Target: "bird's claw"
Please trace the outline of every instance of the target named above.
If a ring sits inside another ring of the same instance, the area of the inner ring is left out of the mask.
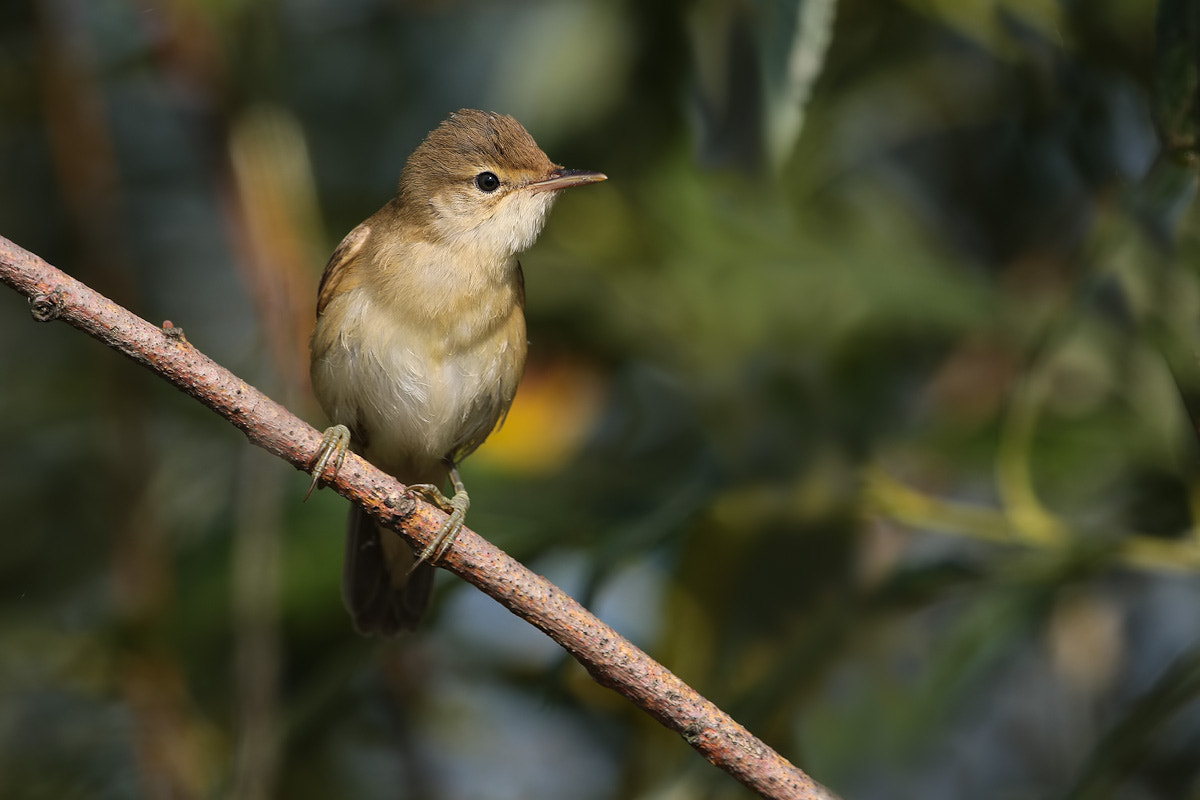
[[[470,505],[470,500],[456,468],[452,469],[451,476],[455,490],[454,495],[448,498],[433,484],[421,484],[411,485],[406,489],[409,494],[420,494],[449,515],[433,539],[414,560],[410,573],[423,563],[428,562],[434,564],[441,559],[453,544],[464,524],[466,514]]]
[[[351,436],[347,427],[341,424],[330,427],[324,431],[320,448],[315,456],[311,470],[313,478],[305,497],[306,501],[325,476],[325,472],[330,466],[332,459],[332,478],[336,477],[345,459],[351,440]]]

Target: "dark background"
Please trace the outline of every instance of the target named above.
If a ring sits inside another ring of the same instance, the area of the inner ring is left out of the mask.
[[[1200,464],[1193,413],[1200,405],[1200,238],[1186,151],[1196,132],[1197,2],[1170,1],[1156,39],[1156,4],[1142,0],[696,2],[303,0],[51,0],[0,5],[0,232],[155,323],[170,319],[203,351],[323,428],[306,379],[317,276],[339,238],[388,199],[408,152],[451,110],[473,106],[514,114],[558,163],[607,172],[609,182],[566,194],[526,257],[532,365],[507,426],[466,464],[471,526],[554,580],[803,768],[850,799],[1200,798]],[[338,596],[345,501],[325,490],[302,504],[308,480],[159,379],[64,325],[35,324],[22,297],[0,290],[0,796],[7,798],[736,798],[748,793],[620,698],[597,686],[555,646],[463,583],[442,574],[432,615],[417,634],[384,643],[355,636]],[[1164,154],[1160,131],[1183,152]]]

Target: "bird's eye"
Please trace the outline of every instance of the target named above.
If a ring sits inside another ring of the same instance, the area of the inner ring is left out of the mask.
[[[485,171],[477,175],[474,180],[476,187],[480,190],[486,193],[491,193],[498,189],[501,183],[499,178],[492,172]]]

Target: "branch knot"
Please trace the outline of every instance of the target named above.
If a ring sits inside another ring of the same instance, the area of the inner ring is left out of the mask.
[[[58,317],[62,311],[63,300],[61,291],[55,290],[47,294],[39,294],[30,298],[31,314],[36,321],[43,322],[52,321]]]

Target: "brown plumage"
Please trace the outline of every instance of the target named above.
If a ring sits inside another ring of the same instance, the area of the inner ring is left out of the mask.
[[[444,485],[458,463],[482,443],[508,411],[525,365],[524,279],[516,256],[534,242],[558,190],[604,179],[600,173],[566,171],[551,162],[514,118],[475,110],[460,110],[431,132],[406,161],[395,198],[346,236],[327,264],[319,288],[311,370],[314,392],[335,427],[327,431],[320,470],[331,453],[347,444],[338,427],[348,435],[350,447],[406,484]],[[419,562],[405,542],[354,508],[349,527],[343,595],[359,632],[389,634],[415,626],[427,605],[432,583],[432,565]],[[462,490],[448,504],[459,511],[422,559],[437,555],[453,540],[469,501]]]

